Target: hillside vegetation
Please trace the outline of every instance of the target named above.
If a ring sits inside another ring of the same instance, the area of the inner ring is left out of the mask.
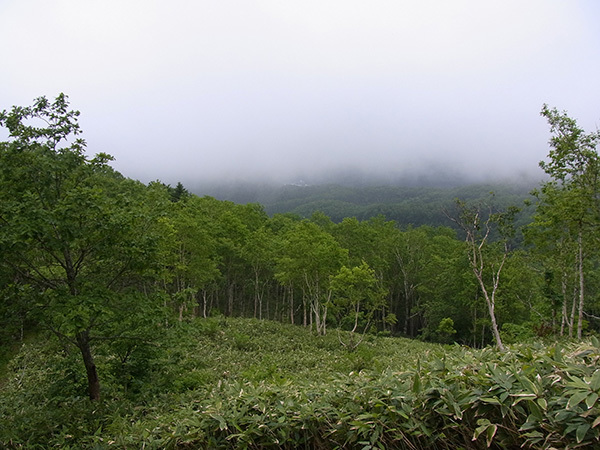
[[[288,213],[268,215],[261,203],[241,204],[190,194],[180,182],[175,188],[157,181],[144,185],[113,170],[110,154],[87,155],[75,111],[71,111],[63,93],[52,102],[41,96],[30,106],[0,112],[0,124],[10,136],[0,146],[0,375],[4,374],[0,404],[2,444],[11,448],[84,447],[298,448],[393,448],[515,446],[544,447],[598,444],[598,333],[600,329],[600,239],[600,163],[595,149],[600,133],[585,133],[566,114],[543,107],[553,135],[548,160],[540,164],[549,178],[533,194],[528,216],[507,192],[483,197],[477,189],[464,191],[461,198],[446,205],[447,197],[427,191],[406,197],[405,219],[411,210],[422,219],[436,201],[452,228],[389,220],[386,216],[332,218],[319,209],[306,217]],[[344,201],[367,209],[375,197],[393,202],[396,194],[386,189],[358,192],[333,187],[325,201]],[[564,349],[556,345],[513,346],[538,339],[574,342]]]
[[[502,209],[510,205],[524,205],[525,201],[531,199],[530,193],[537,184],[533,182],[512,184],[508,183],[470,184],[453,187],[375,185],[371,186],[345,184],[325,184],[300,186],[296,185],[279,186],[256,183],[249,183],[224,187],[207,187],[197,190],[199,195],[208,194],[222,200],[232,201],[236,203],[260,203],[269,215],[290,213],[307,218],[316,212],[321,212],[337,223],[348,217],[354,217],[360,220],[367,220],[381,215],[402,227],[427,225],[432,226],[453,226],[444,214],[444,210],[451,209],[457,198],[473,202],[487,200],[493,191],[495,204]],[[532,210],[527,209],[520,220],[524,223],[530,222]]]
[[[573,448],[599,444],[600,345],[597,340],[563,345],[536,344],[512,346],[509,353],[428,344],[401,338],[369,336],[352,352],[340,343],[350,338],[349,333],[334,331],[325,336],[316,336],[304,328],[270,321],[219,317],[182,322],[170,327],[153,324],[153,341],[139,341],[115,351],[114,347],[99,345],[97,353],[97,367],[105,382],[104,400],[94,403],[81,396],[81,386],[87,382],[78,369],[77,355],[57,348],[55,342],[40,338],[25,344],[9,365],[0,394],[0,445],[4,448],[295,448],[466,449],[487,448]]]

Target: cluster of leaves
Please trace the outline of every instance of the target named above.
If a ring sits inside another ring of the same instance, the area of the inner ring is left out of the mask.
[[[595,339],[576,344],[552,345],[535,344],[514,346],[504,354],[491,349],[472,350],[457,346],[444,347],[396,338],[370,337],[354,352],[347,352],[333,336],[316,336],[299,327],[249,319],[226,319],[222,317],[198,320],[169,329],[156,344],[134,354],[125,366],[108,351],[97,356],[100,373],[111,374],[104,400],[93,404],[77,395],[76,382],[85,382],[75,369],[74,357],[66,354],[47,357],[49,342],[26,346],[11,364],[11,375],[0,395],[0,413],[5,419],[0,427],[0,443],[7,448],[30,448],[56,446],[63,448],[366,448],[575,448],[599,445],[600,344]],[[144,370],[135,377],[141,385],[127,384],[114,368],[118,366],[124,371]]]
[[[594,345],[578,345],[567,350],[523,347],[508,355],[489,350],[475,352],[459,349],[442,356],[431,356],[410,370],[399,372],[388,370],[374,375],[366,371],[338,377],[327,382],[309,382],[279,385],[244,382],[227,383],[209,393],[206,399],[195,401],[169,415],[170,422],[153,423],[153,432],[147,436],[148,442],[160,446],[208,446],[216,448],[296,448],[300,446],[315,448],[517,448],[579,448],[595,446],[600,443],[599,415],[600,371],[597,367],[600,351],[596,341]]]

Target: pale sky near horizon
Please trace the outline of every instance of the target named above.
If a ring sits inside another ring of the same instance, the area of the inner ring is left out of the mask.
[[[62,91],[69,96],[72,108],[81,110],[81,123],[90,154],[106,151],[117,159],[112,165],[126,176],[147,182],[158,179],[171,184],[181,181],[190,186],[207,180],[274,179],[289,182],[301,177],[358,169],[389,176],[450,172],[482,179],[537,172],[537,164],[548,152],[549,128],[539,113],[544,102],[567,112],[590,132],[600,126],[600,3],[594,0],[419,0],[197,0],[0,0],[0,32],[2,63],[0,74],[0,110],[28,104],[41,95],[53,98]]]

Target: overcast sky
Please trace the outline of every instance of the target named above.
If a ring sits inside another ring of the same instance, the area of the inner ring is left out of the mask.
[[[386,175],[447,172],[502,177],[515,173],[536,173],[537,164],[548,152],[549,127],[539,113],[544,103],[565,110],[590,132],[600,125],[600,2],[593,0],[209,0],[0,0],[0,110],[16,105],[29,105],[38,96],[56,97],[61,91],[69,96],[72,107],[81,111],[81,122],[90,155],[104,151],[116,157],[113,166],[125,175],[146,182],[158,179],[171,184],[181,181],[192,186],[201,181],[242,177],[271,178],[290,182],[302,177],[358,168]]]

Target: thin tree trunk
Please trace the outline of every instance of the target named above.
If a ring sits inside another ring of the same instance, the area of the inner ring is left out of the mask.
[[[318,299],[311,298],[311,312],[312,310],[311,319],[311,332],[312,330],[312,325],[313,321],[312,317],[314,317],[314,321],[317,334],[320,334],[320,321],[319,308]]]
[[[579,282],[579,294],[578,317],[577,337],[580,341],[582,338],[583,321],[584,305],[584,266],[583,261],[584,257],[583,252],[583,246],[582,231],[580,226],[578,238],[578,245],[579,255],[578,260]]]
[[[290,302],[290,316],[291,324],[293,325],[295,324],[294,315],[295,317],[294,304],[294,293],[293,286],[290,286],[289,290]]]
[[[476,303],[473,309],[473,347],[476,347],[477,341],[477,309],[476,304],[477,306],[477,300]],[[476,301],[477,299],[477,292],[476,294]]]
[[[567,298],[567,285],[566,276],[567,278],[566,272],[563,272],[561,284],[561,290],[563,299],[562,312],[561,325],[560,332],[560,336],[564,336],[565,326],[566,325],[568,326]]]
[[[486,293],[484,293],[488,307],[490,315],[494,337],[498,347],[501,351],[505,351],[505,348],[502,342],[495,316],[495,302],[491,299],[489,299]]]
[[[259,293],[259,281],[258,270],[255,269],[254,292],[254,316],[255,320],[258,316]]]
[[[96,367],[90,346],[89,337],[89,333],[88,330],[77,333],[76,337],[77,345],[81,352],[86,370],[88,382],[88,392],[90,400],[96,401],[100,399],[100,385]]]
[[[307,312],[307,302],[306,295],[303,288],[302,298],[303,308],[303,326],[306,327],[308,326],[308,320],[309,320]],[[312,314],[310,317],[311,324],[312,326]]]
[[[575,316],[577,303],[577,286],[575,283],[573,287],[572,299],[572,303],[570,316],[568,324],[569,330],[569,338],[573,338],[575,320]]]
[[[230,283],[228,287],[228,316],[232,316],[233,314],[234,293],[234,287],[233,283]]]
[[[480,261],[480,266],[473,266],[474,272],[478,281],[486,302],[492,326],[492,330],[497,347],[501,351],[505,351],[505,348],[502,342],[495,315],[495,296],[499,283],[500,275],[507,257],[507,252],[505,251],[502,261],[493,275],[493,283],[491,296],[487,290],[483,278],[483,265],[481,261],[483,261],[481,254],[479,253],[477,255],[478,260]],[[480,252],[481,248],[478,248],[479,252]]]

